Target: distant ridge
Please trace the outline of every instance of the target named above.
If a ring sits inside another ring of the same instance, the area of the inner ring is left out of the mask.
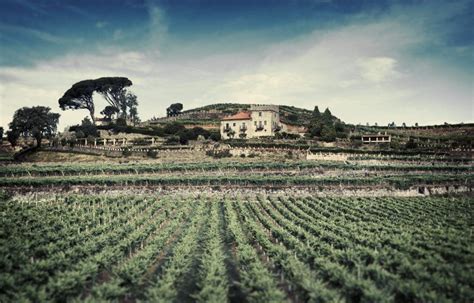
[[[172,121],[183,122],[187,122],[187,120],[196,120],[209,123],[219,123],[221,119],[227,116],[232,115],[245,110],[249,110],[251,104],[231,103],[216,103],[191,109],[184,110],[178,115],[173,117],[161,118],[154,120],[159,123],[163,121],[163,123]],[[308,125],[311,119],[313,111],[306,109],[293,106],[274,104],[279,106],[280,118],[283,123],[294,125]],[[336,121],[341,121],[340,119],[333,115],[333,119]]]

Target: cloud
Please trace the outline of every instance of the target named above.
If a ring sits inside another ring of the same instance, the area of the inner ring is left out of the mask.
[[[19,34],[28,36],[45,42],[57,44],[77,43],[81,43],[83,39],[77,38],[68,38],[52,34],[47,32],[29,28],[20,26],[9,25],[0,23],[0,32],[5,32],[17,35]]]
[[[393,78],[400,74],[395,70],[397,62],[395,59],[387,57],[373,57],[371,58],[362,58],[357,60],[357,64],[360,68],[361,76],[365,79],[372,82],[377,83],[383,82]]]
[[[156,6],[149,5],[149,44],[134,50],[125,50],[119,47],[100,47],[96,53],[73,53],[40,62],[31,67],[0,67],[0,124],[5,127],[18,107],[44,104],[59,113],[57,101],[70,86],[77,81],[105,76],[127,76],[135,83],[131,88],[139,97],[139,113],[143,120],[156,116],[164,115],[166,106],[177,101],[182,102],[187,109],[217,102],[269,103],[294,105],[310,109],[317,105],[321,108],[330,107],[331,111],[345,121],[354,123],[377,122],[382,125],[392,121],[424,124],[450,122],[473,122],[472,99],[472,75],[467,75],[458,66],[449,64],[430,54],[419,53],[437,37],[426,28],[431,27],[426,20],[422,22],[409,10],[411,20],[401,15],[401,10],[397,8],[391,13],[374,20],[350,23],[330,29],[320,30],[272,44],[260,45],[248,50],[237,49],[225,52],[206,52],[206,41],[189,45],[190,51],[180,56],[170,56],[160,53],[162,43],[167,41],[168,32],[165,12]],[[84,110],[61,112],[60,127],[77,123],[88,113]],[[463,50],[456,48],[445,53],[452,58],[469,52],[470,48],[464,45]],[[107,104],[98,96],[95,102],[98,112]],[[201,55],[194,55],[195,48],[199,48]]]
[[[112,39],[116,41],[117,40],[119,40],[123,38],[124,36],[124,34],[122,30],[121,29],[117,29],[113,31]]]
[[[166,21],[165,12],[159,6],[149,3],[147,7],[149,16],[149,35],[150,33],[149,39],[152,44],[157,44],[162,42],[165,38],[167,34],[168,28]]]
[[[97,26],[95,27],[99,29],[103,28],[108,25],[108,22],[104,21],[99,21],[97,22],[96,22],[95,26]]]
[[[355,123],[368,121],[382,123],[403,120],[408,123],[441,123],[446,120],[453,122],[472,121],[472,91],[470,87],[472,79],[462,77],[458,70],[438,64],[434,59],[426,58],[420,60],[411,53],[426,42],[425,36],[419,34],[424,29],[406,24],[401,24],[392,19],[385,19],[366,24],[354,24],[324,32],[316,31],[304,37],[276,45],[268,49],[265,59],[253,69],[237,73],[230,79],[224,78],[207,92],[202,100],[229,100],[247,103],[258,102],[288,104],[309,108],[319,104],[320,108],[328,107],[345,121]]]

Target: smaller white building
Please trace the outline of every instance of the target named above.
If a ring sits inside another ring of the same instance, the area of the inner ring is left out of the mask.
[[[366,134],[361,136],[361,139],[363,143],[371,144],[372,143],[390,143],[391,141],[391,136],[386,133],[380,133],[380,132],[377,134]]]
[[[282,128],[282,124],[280,122],[279,107],[274,105],[251,105],[250,111],[243,111],[231,116],[223,118],[221,122],[220,132],[223,139],[238,138],[250,138],[272,136]]]

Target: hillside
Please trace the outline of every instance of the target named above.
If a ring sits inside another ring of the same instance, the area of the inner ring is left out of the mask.
[[[183,111],[180,115],[172,117],[164,117],[149,121],[148,122],[152,124],[157,124],[175,121],[187,124],[218,124],[223,117],[235,114],[240,111],[249,110],[251,104],[227,103],[217,103]],[[280,118],[283,123],[300,126],[309,124],[312,114],[311,110],[285,105],[279,105],[280,111]],[[333,115],[334,121],[340,121],[340,119]]]

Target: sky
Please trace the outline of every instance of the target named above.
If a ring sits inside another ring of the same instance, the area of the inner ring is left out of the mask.
[[[15,110],[24,106],[47,106],[61,114],[59,129],[79,123],[89,113],[85,110],[61,111],[57,101],[75,82],[107,76],[126,76],[134,83],[130,89],[138,96],[138,111],[142,120],[163,116],[171,103],[180,102],[188,109],[215,103],[231,102],[293,105],[309,109],[329,107],[332,113],[347,123],[377,123],[383,126],[393,121],[399,125],[474,122],[474,17],[474,1],[429,1],[339,0],[233,1],[175,0],[171,1],[113,0],[0,0],[0,125],[7,129]],[[108,104],[98,94],[95,99],[97,113]]]

